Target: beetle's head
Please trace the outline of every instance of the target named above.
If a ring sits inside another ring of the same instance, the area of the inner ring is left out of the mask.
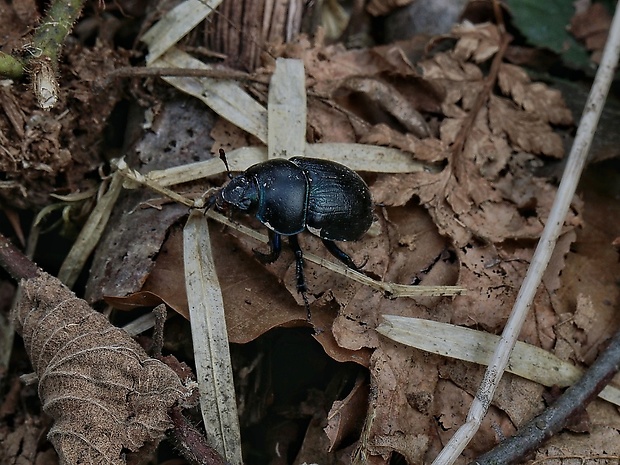
[[[217,196],[215,203],[218,210],[226,209],[227,206],[249,213],[257,206],[259,201],[258,194],[258,190],[255,181],[251,178],[242,174],[232,179],[225,187],[221,189]]]

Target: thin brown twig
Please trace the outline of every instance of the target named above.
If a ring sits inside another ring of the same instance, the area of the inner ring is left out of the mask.
[[[495,20],[501,34],[504,35],[506,34],[506,30],[503,16],[502,11],[502,7],[499,0],[493,0],[493,8]]]
[[[217,451],[208,445],[204,437],[185,417],[182,413],[180,408],[174,407],[169,411],[169,415],[173,422],[174,428],[170,430],[167,435],[169,440],[173,443],[191,465],[227,465],[226,461],[220,456]]]
[[[7,238],[0,234],[0,266],[6,270],[16,281],[20,281],[22,279],[30,279],[39,275],[42,270],[23,253]]]
[[[618,330],[611,340],[606,348],[579,381],[566,390],[564,394],[560,397],[540,415],[532,419],[513,436],[500,443],[497,447],[472,461],[470,465],[514,464],[523,462],[527,455],[539,447],[547,440],[566,426],[572,418],[589,404],[610,381],[620,368],[620,330]]]
[[[133,77],[164,77],[168,76],[173,77],[205,77],[219,79],[226,79],[264,83],[268,83],[270,76],[259,76],[231,69],[206,69],[184,68],[134,67],[122,67],[114,70],[106,75],[103,83],[103,87],[110,85],[116,78]]]

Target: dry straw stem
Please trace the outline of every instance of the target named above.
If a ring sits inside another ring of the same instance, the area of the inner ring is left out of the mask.
[[[400,343],[436,354],[487,366],[500,337],[485,332],[430,320],[390,315],[383,315],[384,322],[377,327],[377,331],[387,337]],[[567,387],[579,380],[583,374],[582,370],[570,363],[564,361],[541,348],[518,341],[510,356],[507,371],[545,386]],[[598,396],[620,407],[620,389],[609,385]]]
[[[148,31],[143,36],[141,40],[147,44],[149,48],[149,54],[147,58],[147,63],[149,65],[177,43],[182,38],[193,29],[204,19],[220,4],[222,0],[188,0],[179,4],[169,11]]]
[[[489,407],[502,375],[505,370],[525,319],[550,258],[560,233],[588,154],[594,134],[614,73],[620,51],[620,16],[618,8],[613,19],[601,62],[588,98],[556,197],[530,265],[501,338],[468,414],[466,423],[460,427],[435,460],[433,465],[445,465],[454,463],[478,430]]]
[[[409,173],[426,171],[431,172],[436,172],[440,171],[437,167],[417,161],[409,154],[397,149],[363,144],[345,143],[323,143],[321,144],[306,144],[306,156],[316,158],[335,161],[345,165],[354,170],[381,173]],[[223,173],[226,169],[219,158],[213,158],[205,161],[192,163],[162,170],[154,170],[144,175],[145,179],[156,183],[161,186],[169,186],[197,180]],[[254,164],[268,160],[268,147],[243,147],[231,151],[226,154],[232,172],[242,172]]]
[[[122,175],[115,173],[109,186],[108,190],[101,198],[90,214],[86,222],[82,228],[71,249],[65,258],[58,273],[58,278],[68,287],[73,287],[90,255],[97,245],[106,226],[114,206],[122,188]]]
[[[268,158],[281,157],[287,158],[299,154],[304,154],[306,145],[306,126],[307,106],[305,82],[305,69],[302,60],[278,58],[276,61],[275,70],[269,86],[268,105]]]
[[[190,215],[183,232],[184,265],[185,279],[189,310],[195,362],[200,395],[200,404],[208,442],[232,465],[242,465],[241,442],[232,369],[223,301],[213,259],[208,227],[205,216],[200,211],[194,211]]]
[[[521,427],[516,435],[505,440],[492,450],[477,458],[471,465],[517,464],[526,461],[526,457],[548,439],[565,427],[575,415],[583,410],[610,381],[620,368],[620,329],[613,337],[604,351],[589,368],[587,373],[541,414],[537,416]],[[617,458],[617,457],[601,455],[600,460]],[[570,457],[561,457],[563,461]]]

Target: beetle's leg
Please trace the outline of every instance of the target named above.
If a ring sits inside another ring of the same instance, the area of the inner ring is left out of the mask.
[[[306,309],[308,322],[311,318],[311,312],[306,293],[307,292],[307,288],[304,276],[303,265],[303,253],[300,246],[296,235],[290,235],[289,238],[289,243],[291,248],[295,255],[296,263],[296,268],[297,290],[302,296]]]
[[[333,241],[323,238],[322,241],[325,246],[330,253],[350,268],[354,270],[358,271],[365,266],[368,260],[368,257],[366,257],[363,263],[359,266],[354,263],[350,256],[339,248]]]
[[[216,203],[217,197],[217,193],[216,193],[207,198],[206,203],[205,201],[204,214],[206,215],[208,210],[210,210]]]
[[[267,254],[261,252],[257,250],[253,249],[255,256],[263,263],[271,263],[277,260],[280,254],[281,250],[281,235],[269,229],[269,242],[270,252]]]
[[[298,292],[303,293],[307,291],[303,270],[303,254],[296,235],[290,235],[289,238],[289,243],[291,248],[295,255],[296,263],[296,268],[297,288]]]

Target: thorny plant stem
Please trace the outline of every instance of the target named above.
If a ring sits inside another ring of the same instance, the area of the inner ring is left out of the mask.
[[[485,465],[522,463],[526,456],[564,427],[574,415],[583,410],[599,393],[608,383],[620,368],[620,329],[613,337],[605,350],[590,367],[581,379],[572,386],[541,414],[531,420],[519,430],[515,436],[508,438],[491,451],[477,458],[469,465]]]
[[[24,65],[22,61],[11,55],[0,51],[0,75],[9,78],[13,79],[17,79],[21,78],[24,74]]]
[[[584,110],[558,191],[544,229],[535,251],[529,268],[521,287],[509,319],[468,414],[465,424],[460,427],[435,460],[432,465],[444,465],[454,463],[477,431],[490,405],[497,387],[506,367],[511,353],[540,283],[562,228],[588,154],[596,128],[615,70],[620,52],[620,9],[616,9],[600,65]]]
[[[56,68],[62,44],[80,15],[83,6],[84,0],[55,0],[50,6],[42,23],[37,29],[33,38],[33,48],[35,56],[44,56],[52,60],[54,70]]]
[[[30,72],[34,92],[40,107],[44,109],[48,109],[54,106],[58,99],[58,87],[56,75],[59,57],[64,41],[81,13],[84,0],[53,0],[40,26],[36,29],[32,41],[27,48],[31,56],[26,60],[22,61],[13,56],[4,53],[0,53],[0,76],[5,76],[11,78],[20,78],[26,69]]]

